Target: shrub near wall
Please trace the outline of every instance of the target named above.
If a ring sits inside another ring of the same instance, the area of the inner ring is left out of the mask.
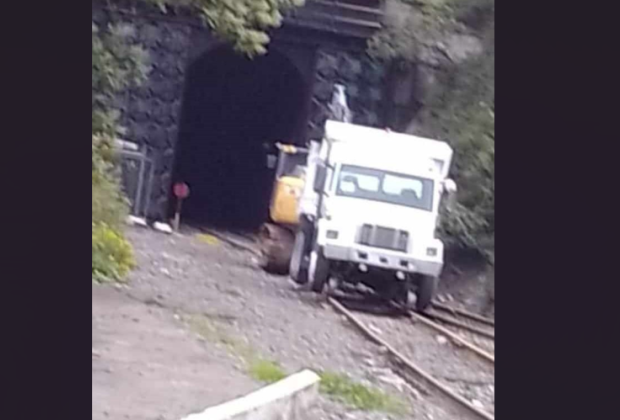
[[[123,279],[135,264],[133,254],[132,247],[119,231],[111,228],[104,223],[92,223],[92,276],[96,281],[100,281],[114,280],[118,281]]]
[[[106,160],[104,150],[108,148],[109,140],[98,136],[93,136],[93,142],[92,197],[92,276],[96,281],[117,280],[122,280],[128,272],[134,265],[134,260],[131,245],[124,239],[122,231],[123,222],[128,212],[127,201],[121,190],[119,182],[114,172],[114,165]]]
[[[122,133],[122,128],[117,123],[119,114],[114,105],[115,95],[130,86],[141,83],[146,78],[148,70],[146,53],[138,46],[127,42],[132,33],[132,28],[127,26],[111,26],[102,31],[93,23],[92,34],[92,206],[92,278],[96,281],[118,281],[123,279],[134,265],[133,251],[128,241],[124,238],[122,229],[125,217],[128,213],[128,204],[120,186],[113,144],[114,137]]]

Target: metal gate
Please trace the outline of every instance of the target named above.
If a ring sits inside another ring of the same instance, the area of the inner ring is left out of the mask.
[[[146,146],[140,147],[134,143],[127,142],[118,140],[116,143],[119,156],[121,159],[121,175],[122,187],[130,202],[130,213],[135,216],[142,217],[146,217],[150,204],[155,167],[154,159],[149,156],[149,152]]]

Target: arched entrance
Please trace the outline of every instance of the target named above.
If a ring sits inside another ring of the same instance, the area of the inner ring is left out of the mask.
[[[298,142],[303,124],[303,113],[306,90],[303,78],[286,56],[272,49],[268,54],[251,59],[234,52],[229,47],[221,47],[205,54],[190,66],[187,74],[176,158],[174,180],[188,182],[192,193],[183,206],[183,221],[229,228],[253,229],[266,220],[273,181],[273,170],[267,167],[267,153],[275,153],[275,142]]]

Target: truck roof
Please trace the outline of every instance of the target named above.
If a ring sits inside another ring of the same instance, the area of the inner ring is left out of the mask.
[[[392,162],[397,165],[399,161],[415,161],[421,159],[431,159],[442,177],[447,177],[450,163],[454,151],[447,142],[425,138],[408,134],[393,132],[387,130],[368,127],[335,121],[327,120],[325,128],[325,138],[332,143],[348,143],[355,147],[356,154],[363,155],[373,152],[378,160],[380,154],[395,160]]]

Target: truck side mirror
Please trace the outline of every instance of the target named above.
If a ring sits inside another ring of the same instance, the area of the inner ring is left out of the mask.
[[[453,180],[448,178],[443,181],[443,192],[447,195],[446,200],[447,198],[447,207],[449,210],[453,209],[456,201],[457,184]]]
[[[452,179],[448,178],[443,181],[443,186],[444,192],[449,193],[447,194],[454,195],[457,191],[457,185]]]
[[[323,189],[325,184],[327,171],[326,172],[326,167],[322,165],[318,165],[316,169],[316,171],[314,181],[313,188],[316,193],[320,193]]]

